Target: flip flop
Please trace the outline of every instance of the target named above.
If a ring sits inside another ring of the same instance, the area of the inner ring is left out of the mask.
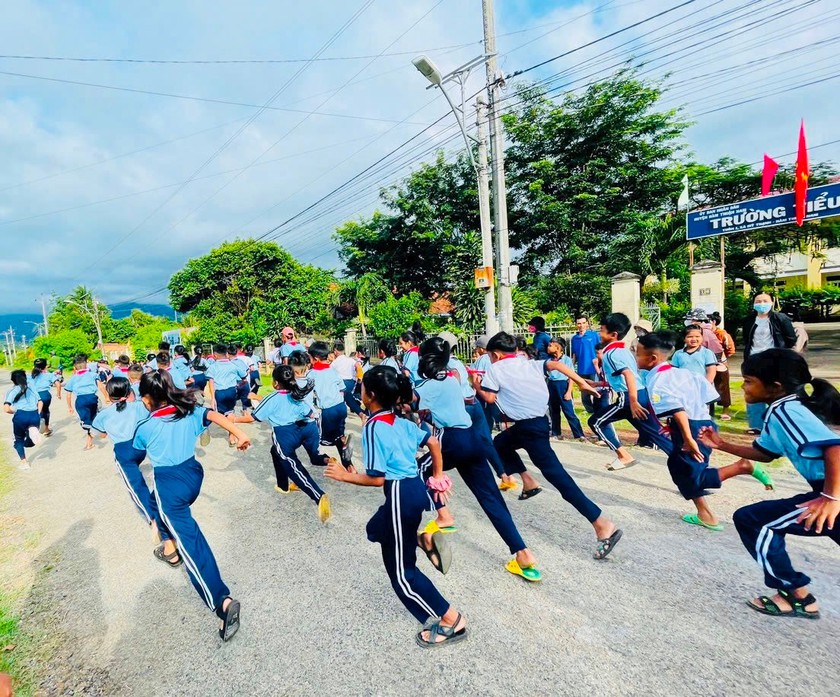
[[[722,531],[725,527],[720,523],[712,525],[703,521],[695,514],[687,514],[682,517],[683,521],[689,524],[699,526],[714,531]]]
[[[541,486],[536,488],[525,490],[523,489],[522,493],[518,496],[518,500],[526,500],[535,496],[542,492]]]
[[[505,566],[506,570],[515,575],[517,575],[523,578],[527,581],[535,583],[542,581],[542,573],[534,566],[521,567],[515,558],[509,561]]]
[[[629,468],[637,464],[639,460],[633,459],[627,463],[623,463],[617,458],[610,463],[605,467],[609,471],[617,471]]]
[[[774,483],[772,478],[760,464],[754,462],[752,476],[764,485],[769,490],[774,490]]]
[[[727,414],[721,414],[719,418],[720,418],[721,421],[731,421],[732,419],[731,415]]]
[[[164,546],[161,544],[153,550],[153,555],[159,560],[165,563],[172,568],[179,568],[183,563],[177,549],[168,555],[164,553]],[[178,557],[178,561],[173,561],[174,557]]]
[[[289,482],[288,489],[285,490],[280,487],[275,485],[274,489],[279,493],[286,495],[294,492],[299,491],[299,487],[292,482]]]
[[[621,538],[623,534],[622,529],[616,529],[612,535],[607,538],[601,539],[598,540],[598,547],[593,555],[595,559],[602,560],[606,558]]]
[[[458,532],[457,526],[450,526],[440,527],[435,520],[432,520],[424,527],[423,532],[427,534],[433,535],[437,533],[450,534]]]
[[[518,484],[513,481],[500,481],[499,488],[501,491],[514,490],[518,488]]]
[[[448,571],[451,565],[452,557],[452,553],[447,540],[442,532],[437,532],[431,535],[432,548],[428,549],[420,545],[432,565],[441,573],[445,575]]]
[[[223,613],[222,617],[223,625],[219,630],[219,634],[222,641],[227,642],[235,635],[239,628],[240,624],[240,615],[241,607],[239,601],[232,599],[227,608]]]
[[[326,523],[330,518],[332,514],[330,501],[327,494],[323,494],[318,503],[318,517],[321,523]]]

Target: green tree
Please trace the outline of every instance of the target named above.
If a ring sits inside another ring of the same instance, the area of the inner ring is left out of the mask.
[[[54,332],[51,327],[51,333],[47,336],[39,337],[33,341],[33,353],[35,358],[49,358],[52,352],[56,353],[65,369],[72,367],[75,356],[81,354],[96,355],[92,353],[93,343],[87,333],[80,329],[65,329]]]

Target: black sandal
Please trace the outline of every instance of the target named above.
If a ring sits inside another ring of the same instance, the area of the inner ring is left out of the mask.
[[[177,568],[181,566],[182,560],[177,549],[168,555],[164,553],[164,545],[162,544],[153,550],[154,556],[159,560],[165,563],[172,568]],[[177,556],[177,562],[172,560]]]
[[[759,596],[758,601],[763,605],[760,607],[751,600],[745,602],[752,609],[759,613],[776,617],[800,617],[808,619],[820,619],[820,610],[812,611],[805,610],[805,606],[810,605],[816,602],[815,597],[810,593],[804,598],[797,598],[789,591],[782,589],[778,589],[778,594],[790,604],[791,609],[787,610],[782,610],[777,603],[767,596]]]
[[[230,598],[231,601],[226,610],[222,610],[221,618],[223,622],[223,626],[219,630],[219,635],[223,642],[227,642],[235,635],[239,628],[240,624],[240,611],[241,607],[239,601]]]
[[[464,639],[468,636],[466,625],[456,632],[455,628],[462,619],[462,615],[459,613],[453,625],[448,627],[441,625],[441,619],[437,619],[425,625],[423,630],[416,635],[416,643],[423,648],[434,648],[441,647],[448,643],[456,643]],[[424,631],[428,631],[429,635],[428,640],[424,639],[422,635]],[[445,638],[441,641],[435,641],[439,635]]]
[[[452,556],[451,550],[444,534],[440,532],[432,533],[431,540],[432,548],[426,549],[422,543],[422,535],[418,537],[418,544],[424,552],[432,565],[442,574],[446,574],[451,566]]]
[[[542,491],[541,487],[537,487],[532,489],[526,490],[523,489],[522,493],[518,496],[518,500],[526,500],[541,493]]]
[[[616,529],[613,534],[606,538],[598,540],[598,546],[593,556],[596,560],[603,560],[608,556],[621,538],[623,534],[621,529]]]

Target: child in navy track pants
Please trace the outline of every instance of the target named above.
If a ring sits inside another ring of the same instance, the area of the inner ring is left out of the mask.
[[[80,424],[86,435],[86,442],[85,451],[94,448],[93,438],[91,434],[91,427],[98,410],[98,394],[102,388],[102,384],[96,371],[88,369],[87,357],[81,355],[76,357],[74,364],[74,374],[69,378],[64,387],[69,411],[73,413],[72,395],[75,394],[75,410],[80,420]]]
[[[825,536],[840,544],[840,526],[837,521],[840,510],[840,437],[825,424],[840,422],[840,394],[829,382],[813,378],[803,357],[791,350],[773,348],[751,356],[742,365],[743,387],[747,404],[768,404],[762,431],[751,447],[738,445],[723,440],[713,428],[704,429],[699,438],[706,445],[743,458],[768,462],[786,456],[808,483],[810,491],[787,499],[760,502],[738,509],[733,516],[733,521],[745,547],[762,568],[766,585],[777,592],[772,597],[760,596],[749,601],[748,606],[760,613],[773,616],[789,616],[816,619],[820,616],[819,605],[808,589],[810,578],[793,567],[785,545],[786,535]]]
[[[201,465],[194,457],[196,440],[211,422],[220,426],[235,439],[241,451],[251,446],[248,437],[226,417],[195,404],[195,392],[176,389],[169,372],[156,371],[143,376],[140,385],[142,399],[151,414],[138,424],[132,444],[137,450],[146,450],[154,468],[155,496],[161,520],[173,537],[192,584],[204,602],[221,620],[219,635],[226,642],[239,630],[240,604],[230,596],[230,591],[222,579],[213,552],[189,509],[199,495],[204,473]]]
[[[25,448],[33,447],[40,437],[38,431],[40,424],[40,417],[39,412],[42,404],[38,391],[29,385],[27,379],[25,371],[19,369],[12,371],[11,378],[14,386],[7,392],[4,402],[4,411],[13,415],[12,419],[14,439],[14,447],[20,459],[19,469],[28,470],[30,466],[26,459]]]
[[[410,420],[397,418],[392,409],[401,404],[410,404],[413,398],[412,381],[389,366],[376,366],[363,375],[362,402],[372,415],[363,427],[362,446],[365,474],[349,471],[334,460],[328,465],[325,474],[332,479],[364,486],[383,486],[386,500],[368,522],[367,535],[369,540],[380,544],[384,566],[397,596],[409,611],[425,627],[416,636],[417,644],[424,648],[437,647],[467,638],[467,621],[440,593],[431,582],[416,566],[417,534],[424,512],[432,507],[431,487],[435,497],[445,502],[451,483],[444,473],[440,447],[436,439],[420,429]],[[417,449],[426,446],[433,456],[433,474],[426,485],[420,477],[415,457]],[[435,533],[435,548],[439,570],[448,556],[448,547],[442,533]]]

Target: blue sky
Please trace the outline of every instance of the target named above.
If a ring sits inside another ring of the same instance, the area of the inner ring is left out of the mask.
[[[337,59],[309,63],[140,63],[0,58],[0,238],[2,242],[0,312],[35,311],[39,293],[64,292],[84,281],[108,304],[137,298],[163,287],[174,270],[226,239],[260,234],[293,217],[447,112],[442,96],[430,91],[409,62],[416,53],[427,52],[445,71],[481,54],[481,0],[374,0],[320,0],[316,3],[264,2],[80,2],[7,0],[0,7],[0,55],[198,61],[302,59],[314,56]],[[668,105],[684,104],[696,123],[687,134],[691,150],[704,162],[728,155],[749,162],[795,150],[799,118],[805,117],[811,145],[834,141],[834,45],[826,42],[836,38],[840,13],[833,0],[743,0],[699,0],[675,10],[684,0],[595,0],[579,2],[496,0],[499,61],[509,74],[670,9],[669,13],[528,74],[541,80],[567,70],[567,80],[608,73],[614,63],[645,53],[656,59],[645,68],[653,78],[672,71]],[[333,267],[338,263],[330,239],[336,224],[371,212],[379,188],[397,180],[427,150],[437,144],[454,152],[452,117],[415,139],[384,167],[280,229],[277,240],[302,260]],[[823,77],[819,84],[711,113],[703,112]],[[840,144],[813,150],[812,160],[838,160]],[[324,44],[360,9],[361,13],[326,49]],[[475,93],[482,80],[479,70],[468,85]],[[236,104],[145,94],[157,92]],[[142,298],[148,302],[166,302],[165,293]],[[61,81],[123,88],[90,87]]]

